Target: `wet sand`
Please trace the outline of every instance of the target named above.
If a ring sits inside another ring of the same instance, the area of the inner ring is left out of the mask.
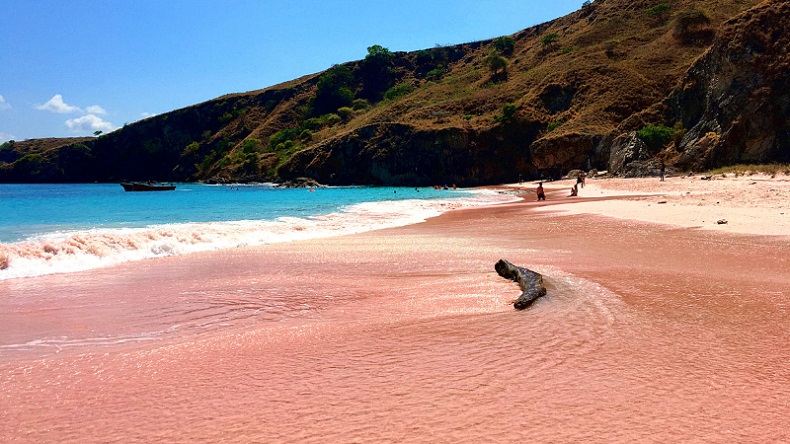
[[[705,442],[788,442],[790,436],[785,418],[790,417],[790,263],[790,236],[766,236],[699,229],[684,223],[660,224],[637,220],[608,209],[610,216],[568,210],[579,205],[602,206],[633,200],[604,195],[586,203],[595,187],[582,190],[579,198],[567,199],[564,184],[549,185],[547,204],[530,201],[488,208],[455,211],[416,225],[343,237],[147,261],[89,272],[0,282],[0,337],[4,343],[29,346],[0,348],[0,442],[254,442],[283,443],[480,442]],[[501,258],[543,273],[550,292],[526,311],[514,311],[509,302],[520,294],[517,285],[498,277],[492,266]],[[635,190],[611,190],[611,194],[634,194]],[[51,338],[50,342],[29,344],[39,337]]]

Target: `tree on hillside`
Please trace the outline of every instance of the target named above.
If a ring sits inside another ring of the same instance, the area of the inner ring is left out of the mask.
[[[312,102],[312,115],[321,115],[334,112],[341,107],[350,105],[354,99],[354,93],[352,89],[354,82],[354,75],[348,67],[340,65],[336,65],[325,72],[318,80],[316,95]]]
[[[491,51],[484,60],[485,65],[491,70],[494,77],[506,72],[506,68],[508,64],[507,60],[495,51]]]
[[[511,37],[503,36],[495,40],[494,47],[501,55],[506,56],[512,54],[514,49],[514,41]]]
[[[363,97],[376,102],[382,98],[382,94],[394,85],[395,71],[393,67],[395,55],[386,48],[379,45],[374,45],[367,48],[368,54],[361,64],[361,73],[363,85],[361,94]]]

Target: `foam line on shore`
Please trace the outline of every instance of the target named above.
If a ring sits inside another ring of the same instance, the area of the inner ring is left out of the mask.
[[[519,199],[513,195],[486,190],[478,190],[454,199],[385,201],[360,203],[346,207],[339,212],[306,218],[283,217],[270,221],[258,221],[244,220],[219,222],[152,225],[145,228],[101,229],[83,231],[51,233],[21,242],[0,245],[0,280],[81,271],[152,258],[174,256],[199,252],[330,237],[364,232],[377,229],[396,227],[419,223],[448,211],[460,208],[511,202]]]

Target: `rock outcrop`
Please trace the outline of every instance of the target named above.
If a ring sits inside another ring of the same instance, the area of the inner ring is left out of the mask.
[[[761,163],[775,161],[786,162],[790,160],[790,53],[790,2],[780,0],[767,1],[729,21],[720,29],[711,48],[689,70],[681,85],[666,101],[668,120],[681,122],[688,131],[680,143],[678,166],[693,169],[701,169],[736,163]]]
[[[469,186],[497,182],[518,181],[518,170],[535,174],[527,148],[520,139],[525,134],[536,134],[539,126],[506,125],[482,132],[461,128],[447,128],[439,130],[421,130],[409,125],[393,123],[383,123],[363,127],[351,133],[327,140],[313,147],[297,153],[279,168],[279,177],[284,180],[291,180],[300,176],[307,176],[327,185],[356,184],[380,184],[424,186],[450,184]]]

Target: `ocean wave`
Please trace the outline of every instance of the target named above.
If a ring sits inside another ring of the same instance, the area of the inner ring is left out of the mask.
[[[239,220],[235,221],[154,225],[142,228],[100,229],[81,231],[50,233],[20,242],[0,245],[0,280],[80,271],[116,265],[120,263],[206,251],[337,236],[419,223],[448,211],[459,208],[517,201],[516,196],[483,190],[452,199],[367,202],[348,206],[338,212],[305,218],[283,217],[268,221]]]

